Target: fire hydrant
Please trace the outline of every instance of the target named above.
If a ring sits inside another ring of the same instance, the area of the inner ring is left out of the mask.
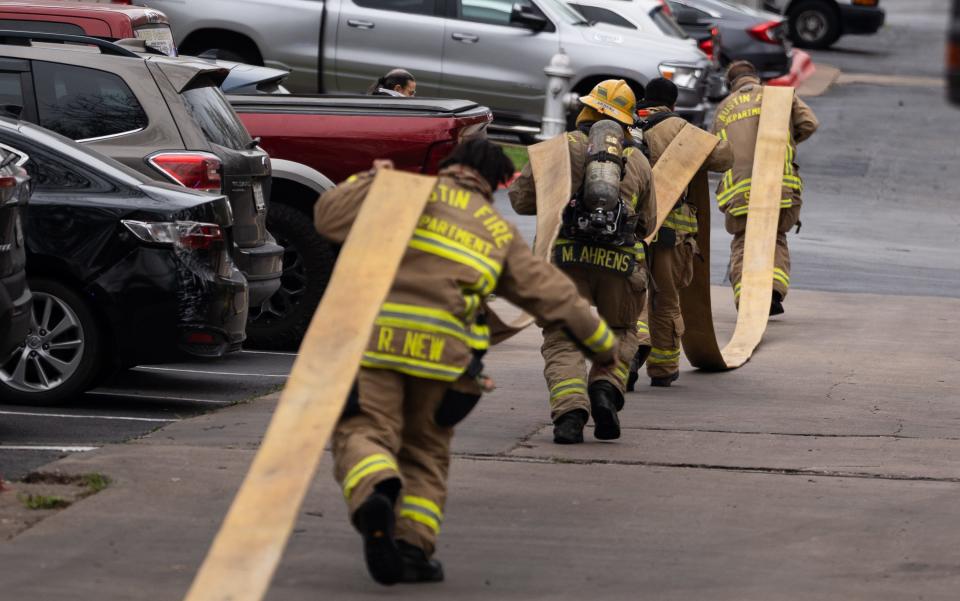
[[[552,57],[550,63],[544,70],[548,79],[541,127],[541,131],[537,138],[541,140],[546,140],[562,134],[566,131],[568,111],[575,107],[577,103],[577,95],[570,91],[570,83],[574,73],[570,66],[570,57],[561,51]]]

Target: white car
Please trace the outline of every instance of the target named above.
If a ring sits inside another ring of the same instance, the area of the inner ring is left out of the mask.
[[[716,56],[707,56],[698,48],[696,40],[690,38],[671,16],[669,8],[663,0],[565,0],[590,21],[631,30],[635,36],[647,39],[654,43],[674,45],[684,44],[689,46],[711,61],[707,96],[712,99],[722,95],[724,85],[720,65]],[[693,83],[687,80],[692,76],[684,73],[679,73],[661,64],[660,71],[662,76],[672,80],[681,88],[689,86]]]

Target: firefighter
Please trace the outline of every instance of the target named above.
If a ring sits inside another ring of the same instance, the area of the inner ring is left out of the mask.
[[[729,279],[733,288],[735,303],[739,305],[744,244],[753,165],[758,131],[763,90],[756,68],[749,61],[735,61],[728,69],[726,79],[731,93],[718,107],[713,125],[712,132],[731,143],[735,156],[734,166],[725,173],[717,189],[718,207],[725,213],[725,229],[732,235]],[[784,313],[783,303],[790,285],[790,260],[786,234],[795,225],[799,231],[799,222],[803,184],[799,174],[796,153],[797,145],[806,140],[817,130],[819,123],[809,106],[794,95],[791,119],[791,129],[784,168],[781,207],[778,226],[770,316]]]
[[[332,438],[335,477],[342,488],[353,523],[363,537],[367,568],[375,581],[386,585],[402,582],[434,582],[443,580],[442,565],[432,558],[443,519],[453,426],[480,400],[481,357],[489,345],[489,329],[485,322],[482,300],[494,291],[550,326],[565,329],[599,364],[612,364],[616,340],[608,326],[577,293],[576,287],[556,268],[535,256],[514,227],[493,208],[492,191],[514,174],[513,165],[498,146],[481,139],[461,143],[442,163],[438,182],[412,236],[391,289],[379,313],[352,392]],[[314,208],[317,232],[337,245],[344,241],[369,190],[376,171],[355,175],[322,196]],[[355,232],[375,242],[377,232]]]
[[[576,120],[576,129],[566,134],[571,165],[572,188],[576,195],[565,211],[561,233],[554,250],[554,260],[576,284],[579,291],[611,326],[621,340],[616,364],[609,368],[594,364],[588,374],[577,346],[557,324],[543,323],[543,342],[541,351],[545,361],[544,373],[549,393],[555,444],[574,444],[583,442],[583,429],[591,413],[595,423],[594,436],[601,440],[617,439],[621,433],[617,411],[622,410],[630,362],[637,349],[637,322],[645,301],[647,277],[643,240],[655,228],[656,204],[649,160],[630,141],[627,127],[634,124],[635,95],[623,80],[605,80],[580,100],[583,107]],[[532,170],[528,164],[509,190],[510,201],[518,214],[536,214],[536,191]],[[623,221],[610,236],[604,233],[604,220],[595,221],[595,206],[606,215],[618,213]],[[611,194],[601,195],[598,186],[612,191],[614,204],[596,205],[594,196],[608,198]],[[602,131],[607,132],[599,139],[594,138]]]
[[[668,387],[679,378],[680,339],[684,329],[680,306],[679,291],[690,283],[693,273],[693,260],[696,253],[697,216],[695,206],[687,202],[685,195],[677,203],[662,225],[651,246],[649,262],[654,284],[648,307],[648,321],[651,343],[647,354],[640,350],[631,367],[630,385],[638,378],[636,371],[646,355],[647,372],[652,386]],[[639,128],[642,132],[642,144],[646,147],[650,163],[655,165],[673,140],[688,123],[674,111],[679,91],[673,81],[658,77],[647,84],[644,101],[638,105]],[[704,164],[706,170],[722,173],[734,165],[734,156],[729,142],[720,141]],[[638,324],[638,330],[648,324],[641,320]]]

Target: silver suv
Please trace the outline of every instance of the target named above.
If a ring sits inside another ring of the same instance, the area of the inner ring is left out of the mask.
[[[691,43],[667,38],[651,39],[626,29],[588,23],[581,14],[561,0],[253,0],[240,3],[230,0],[139,0],[143,4],[167,13],[181,51],[188,55],[217,50],[219,58],[269,65],[290,70],[289,87],[297,92],[361,92],[389,67],[402,66],[417,75],[419,95],[470,99],[490,107],[500,120],[538,124],[542,112],[546,79],[543,70],[554,54],[563,49],[572,59],[574,90],[583,94],[604,78],[623,78],[639,89],[649,80],[668,72],[680,87],[679,110],[695,120],[701,120],[707,108],[703,101],[710,61]]]

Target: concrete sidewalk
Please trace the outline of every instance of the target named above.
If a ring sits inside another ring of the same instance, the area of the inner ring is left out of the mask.
[[[551,443],[537,331],[531,330],[492,351],[489,366],[500,387],[458,431],[447,516],[439,550],[449,581],[439,585],[385,589],[370,582],[362,563],[359,538],[350,528],[325,458],[268,599],[602,599],[776,600],[781,599],[955,599],[960,586],[960,411],[954,397],[960,386],[956,341],[960,333],[960,300],[793,291],[785,315],[772,323],[759,353],[744,369],[720,375],[686,371],[672,390],[642,388],[628,397],[622,440],[563,447]],[[276,399],[270,397],[172,425],[143,439],[71,457],[48,467],[74,473],[101,471],[114,479],[112,487],[63,511],[0,546],[0,590],[4,599],[175,600],[182,598],[254,454]],[[730,330],[734,317],[726,290],[716,289],[719,327]]]

